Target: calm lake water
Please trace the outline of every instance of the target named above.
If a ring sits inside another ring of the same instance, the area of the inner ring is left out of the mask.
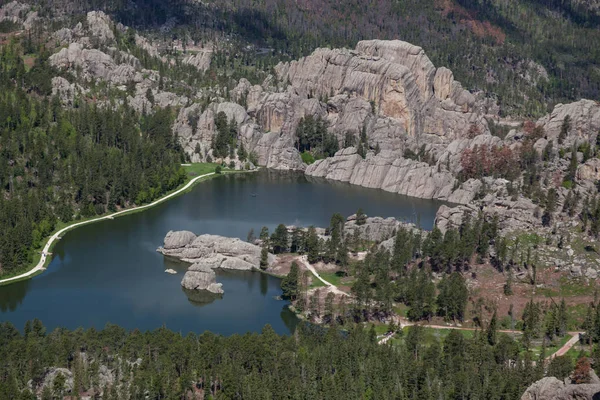
[[[168,230],[189,230],[198,234],[207,233],[245,238],[250,228],[258,233],[263,225],[272,231],[280,223],[302,226],[327,226],[332,213],[352,214],[361,206],[368,215],[389,216],[415,221],[418,217],[422,228],[431,229],[439,202],[405,197],[378,190],[365,189],[342,183],[310,179],[301,174],[270,171],[256,173],[222,176],[196,185],[192,191],[146,211],[81,227],[66,234],[54,247],[54,257],[46,272],[30,280],[0,287],[0,321],[10,321],[21,330],[26,320],[40,318],[48,329],[88,327],[102,328],[106,323],[114,323],[129,329],[151,330],[164,326],[181,333],[211,331],[225,335],[260,331],[267,322],[280,334],[292,332],[298,320],[286,307],[287,303],[275,299],[281,293],[279,279],[256,272],[217,272],[217,281],[222,283],[225,293],[222,298],[208,297],[202,293],[184,292],[179,284],[187,265],[168,259],[156,252]],[[173,276],[163,271],[169,267],[179,272]]]

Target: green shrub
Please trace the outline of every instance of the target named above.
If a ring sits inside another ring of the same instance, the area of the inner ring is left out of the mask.
[[[222,170],[222,168],[219,164],[215,169],[215,173],[217,174],[221,174]]]
[[[315,158],[314,157],[310,152],[306,151],[304,151],[301,155],[302,160],[305,164],[309,165],[315,162]]]

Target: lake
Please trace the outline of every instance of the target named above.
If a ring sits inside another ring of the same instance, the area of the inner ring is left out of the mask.
[[[301,226],[327,226],[331,215],[336,212],[346,216],[352,214],[360,207],[369,215],[396,218],[419,222],[423,228],[430,229],[441,202],[411,198],[381,191],[307,177],[300,173],[262,170],[254,173],[221,176],[198,184],[189,192],[145,211],[83,226],[67,233],[54,247],[54,257],[46,272],[30,280],[0,287],[0,321],[10,321],[21,330],[28,319],[39,318],[49,330],[58,327],[73,329],[80,327],[100,329],[108,323],[118,324],[127,329],[151,330],[163,326],[182,333],[210,331],[225,335],[260,331],[267,322],[280,334],[292,333],[298,320],[286,307],[288,303],[277,299],[281,293],[279,279],[257,272],[217,271],[217,281],[223,283],[224,295],[220,298],[196,292],[185,292],[180,285],[187,264],[171,260],[156,252],[168,230],[189,230],[197,234],[208,233],[245,239],[251,228],[258,234],[263,225],[272,231],[279,223]],[[179,272],[174,276],[163,271],[169,267]]]

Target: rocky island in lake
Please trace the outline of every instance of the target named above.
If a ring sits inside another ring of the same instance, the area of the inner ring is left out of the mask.
[[[181,285],[187,290],[205,290],[217,294],[223,294],[222,284],[216,283],[215,268],[246,271],[259,268],[261,256],[261,247],[254,244],[245,242],[239,239],[207,234],[197,236],[193,233],[188,231],[170,231],[165,237],[163,246],[158,248],[157,251],[167,256],[173,257],[192,264],[184,275]],[[275,261],[275,255],[268,253],[267,260],[269,265]]]

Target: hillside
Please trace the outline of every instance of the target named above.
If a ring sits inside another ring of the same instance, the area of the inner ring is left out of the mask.
[[[225,36],[241,45],[234,56],[248,58],[250,63],[273,67],[278,61],[294,59],[310,54],[317,47],[354,47],[358,41],[369,39],[399,39],[422,46],[435,65],[443,65],[453,70],[458,80],[471,90],[481,90],[497,96],[503,115],[516,114],[539,117],[557,103],[572,101],[581,98],[597,98],[600,93],[600,52],[595,44],[600,42],[598,5],[596,1],[544,1],[522,0],[513,3],[500,0],[379,0],[366,3],[354,0],[255,1],[241,0],[195,2],[172,0],[164,2],[111,2],[99,4],[92,2],[78,3],[77,9],[70,3],[40,3],[40,15],[67,15],[76,17],[86,11],[102,7],[119,21],[162,39],[183,38],[188,44],[208,41]],[[243,50],[249,44],[268,51],[248,52]]]

